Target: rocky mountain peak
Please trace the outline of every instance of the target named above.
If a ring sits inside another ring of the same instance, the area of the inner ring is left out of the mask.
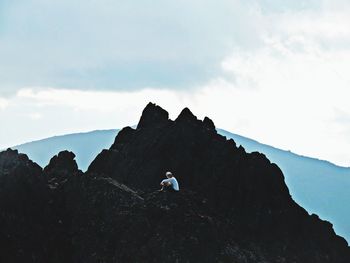
[[[32,168],[36,170],[38,175],[39,174],[40,174],[42,169],[39,165],[30,160],[26,154],[19,153],[18,150],[13,150],[9,148],[6,151],[0,152],[0,171],[7,172],[9,173],[17,169],[28,168]]]
[[[123,145],[129,143],[132,139],[135,132],[136,131],[132,128],[130,127],[126,127],[122,129],[121,129],[117,135],[113,144],[111,147],[111,149],[117,149],[121,147]]]
[[[178,122],[197,122],[198,120],[196,116],[191,112],[189,108],[185,107],[187,108],[184,108],[176,119],[175,121]]]
[[[150,102],[145,108],[142,113],[142,115],[137,126],[137,129],[145,128],[150,127],[156,127],[164,125],[168,123],[169,115],[167,111],[163,109],[159,106],[155,104]]]
[[[62,151],[53,157],[52,157],[48,165],[44,168],[44,172],[48,173],[54,170],[62,170],[73,173],[78,171],[78,167],[74,157],[76,157],[74,153],[69,151]]]
[[[49,182],[51,187],[57,186],[58,185],[65,181],[71,176],[81,173],[75,160],[75,155],[73,152],[67,151],[62,151],[53,157],[52,157],[49,163],[44,169],[43,171],[45,176]]]
[[[53,157],[43,174],[27,161],[19,161],[19,154],[12,151],[0,153],[0,168],[6,163],[6,171],[0,169],[0,222],[3,227],[0,231],[0,244],[4,249],[0,256],[0,262],[28,262],[32,263],[57,262],[84,262],[88,263],[107,262],[195,262],[211,263],[217,262],[257,263],[261,262],[282,263],[350,263],[350,250],[345,240],[335,234],[330,223],[323,221],[314,215],[310,215],[291,198],[281,170],[261,153],[248,153],[241,147],[237,147],[234,141],[217,134],[214,123],[207,117],[201,122],[186,107],[175,121],[169,120],[167,112],[155,104],[149,103],[144,110],[137,129],[127,127],[121,130],[110,149],[103,150],[95,159],[85,174],[77,170],[73,152],[64,151]],[[172,171],[180,185],[180,192],[158,192],[160,181],[165,178],[165,171]]]
[[[210,118],[206,117],[205,117],[203,121],[204,126],[209,129],[211,130],[215,130],[216,129],[214,123]]]

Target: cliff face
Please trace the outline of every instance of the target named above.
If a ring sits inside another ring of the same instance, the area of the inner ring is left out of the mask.
[[[1,252],[1,262],[237,262],[324,262],[341,263],[350,262],[350,251],[344,239],[335,235],[330,223],[322,221],[315,215],[311,216],[291,199],[281,171],[276,164],[272,164],[262,153],[247,154],[242,147],[236,147],[235,142],[217,134],[213,122],[208,118],[199,121],[186,107],[174,122],[168,119],[168,113],[158,106],[150,103],[144,110],[136,130],[128,127],[120,131],[110,149],[102,151],[92,163],[85,174],[78,170],[73,153],[63,152],[54,157],[44,171],[24,156],[10,150],[0,154],[0,180],[1,208],[0,221],[6,223],[7,228],[2,228],[0,234],[0,244],[12,244],[10,249]],[[156,191],[167,170],[173,172],[180,184],[181,191],[177,193],[160,193]],[[23,250],[23,256],[11,261],[19,250]],[[26,236],[36,236],[32,241],[24,242]],[[27,218],[36,228],[30,227]],[[14,230],[20,228],[21,235]]]

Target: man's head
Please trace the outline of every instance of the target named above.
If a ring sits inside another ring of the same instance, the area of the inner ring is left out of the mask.
[[[169,171],[167,172],[166,173],[166,177],[169,178],[173,177],[173,174]]]

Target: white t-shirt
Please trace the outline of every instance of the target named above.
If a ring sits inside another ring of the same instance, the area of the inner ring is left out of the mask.
[[[173,177],[166,179],[162,180],[162,183],[170,183],[170,184],[175,191],[179,191],[179,186],[178,182],[175,177]]]

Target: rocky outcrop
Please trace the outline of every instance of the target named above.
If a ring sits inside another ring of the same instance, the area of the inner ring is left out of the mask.
[[[26,155],[20,154],[15,150],[7,149],[9,150],[0,153],[0,250],[0,262],[26,262],[26,260],[40,262],[42,262],[48,258],[47,249],[47,244],[50,220],[51,215],[48,208],[49,194],[49,190],[44,179],[41,167],[29,160]]]
[[[159,106],[152,103],[149,103],[145,108],[143,111],[142,115],[139,122],[137,126],[139,128],[153,127],[153,128],[168,124],[169,116],[168,112],[163,109]]]
[[[47,180],[50,187],[54,188],[64,184],[68,179],[72,176],[82,175],[82,172],[78,168],[78,166],[75,160],[75,154],[71,152],[67,151],[62,151],[52,158],[49,163],[44,169],[44,174]]]
[[[350,261],[350,250],[345,240],[335,234],[330,223],[321,220],[315,215],[310,215],[292,200],[280,169],[262,154],[257,152],[249,154],[241,147],[237,147],[235,142],[217,134],[214,123],[208,118],[199,121],[186,107],[175,120],[170,120],[166,111],[151,102],[145,108],[136,129],[127,127],[120,131],[110,149],[101,151],[85,174],[78,170],[73,153],[65,151],[52,158],[48,166],[43,170],[25,156],[9,150],[0,154],[0,180],[1,208],[1,222],[5,222],[8,229],[1,229],[0,241],[5,245],[12,236],[11,242],[1,254],[1,262],[164,262],[249,262],[344,263]],[[167,170],[172,171],[180,183],[181,192],[177,193],[155,191]],[[19,218],[28,218],[34,227],[24,223]],[[32,236],[32,241],[24,241],[26,236]],[[22,257],[17,256],[18,250],[23,250]],[[27,212],[23,214],[22,208],[28,205]],[[21,228],[21,236],[15,229]],[[13,200],[8,198],[13,193]]]

